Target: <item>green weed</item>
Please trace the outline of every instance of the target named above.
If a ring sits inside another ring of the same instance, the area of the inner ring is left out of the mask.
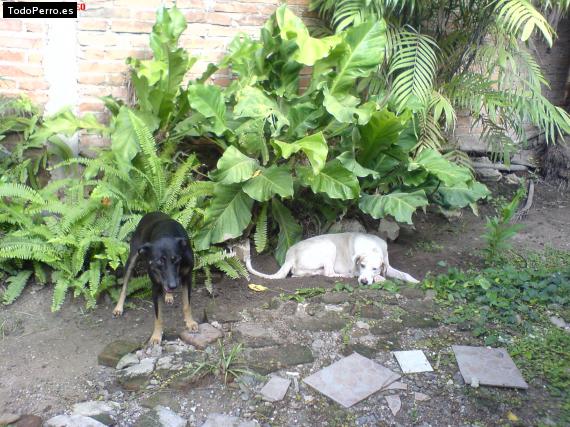
[[[211,356],[208,360],[198,363],[191,376],[195,376],[201,374],[212,374],[217,377],[222,377],[224,384],[225,384],[243,374],[252,374],[245,366],[242,359],[243,346],[241,343],[233,346],[229,351],[225,349],[221,341],[218,341],[219,347],[219,352],[217,356]]]
[[[325,293],[327,291],[323,288],[317,288],[298,288],[295,292],[287,294],[285,293],[280,294],[280,299],[284,301],[291,300],[298,302],[296,303],[301,303],[308,299]]]

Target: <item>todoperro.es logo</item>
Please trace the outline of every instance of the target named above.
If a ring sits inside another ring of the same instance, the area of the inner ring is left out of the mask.
[[[77,18],[77,13],[78,7],[77,2],[3,2],[3,18]]]

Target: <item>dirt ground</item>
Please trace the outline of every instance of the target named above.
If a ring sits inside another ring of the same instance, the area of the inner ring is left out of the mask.
[[[30,413],[39,415],[44,419],[68,410],[73,403],[88,399],[100,399],[109,377],[108,368],[97,366],[97,354],[111,341],[124,338],[141,342],[148,340],[152,327],[152,314],[150,301],[138,301],[119,319],[113,319],[111,300],[103,299],[94,310],[86,311],[81,301],[67,300],[60,312],[50,313],[52,289],[30,285],[14,304],[0,307],[0,412]],[[440,273],[453,266],[468,267],[482,264],[477,251],[485,244],[480,237],[484,230],[485,216],[494,212],[493,203],[481,205],[479,218],[466,210],[460,218],[451,222],[436,213],[418,214],[415,218],[415,229],[403,229],[397,242],[388,245],[392,265],[421,279],[429,272]],[[538,249],[549,246],[570,251],[570,196],[561,194],[551,187],[541,184],[536,187],[534,206],[522,223],[526,226],[515,238],[515,246]],[[295,278],[273,281],[254,278],[254,283],[267,285],[272,291],[257,294],[248,289],[246,280],[234,281],[225,279],[215,284],[215,304],[221,310],[242,311],[255,310],[280,293],[313,286],[332,287],[336,280],[324,278]],[[309,412],[300,410],[297,424],[276,412],[268,425],[315,425],[316,419],[334,426],[337,419],[350,425],[416,425],[416,418],[389,419],[380,423],[355,422],[366,413],[366,400],[355,413],[355,419],[350,417],[351,412],[322,398],[327,409],[324,414],[315,405]],[[464,411],[466,403],[455,406],[432,395],[428,412],[419,418],[429,425],[470,425],[477,420],[485,425],[496,425],[500,419],[487,407],[477,418],[471,410]],[[189,399],[190,407],[195,401],[213,412],[222,412],[222,408],[231,408],[234,395],[220,385],[207,384]],[[213,301],[203,286],[197,285],[193,294],[192,305],[195,318],[202,320],[204,308]],[[169,310],[166,317],[167,330],[180,330],[183,326],[179,303]],[[260,256],[253,260],[260,271],[272,272],[278,268],[271,256]],[[540,401],[545,396],[531,386],[530,394]],[[520,396],[520,392],[505,391],[505,396]],[[216,390],[220,393],[212,401],[211,390]],[[418,336],[428,340],[430,334]]]

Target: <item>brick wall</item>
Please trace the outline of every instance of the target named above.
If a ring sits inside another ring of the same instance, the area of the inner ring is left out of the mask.
[[[76,56],[77,68],[73,77],[66,72],[61,78],[76,78],[78,95],[72,106],[77,113],[94,113],[101,119],[106,120],[103,104],[98,97],[109,94],[124,99],[126,95],[127,67],[124,60],[130,56],[144,59],[150,57],[149,34],[154,23],[156,10],[163,5],[169,7],[176,3],[172,0],[85,0],[86,10],[78,12],[75,28],[68,36],[76,39]],[[187,77],[191,78],[201,75],[208,63],[216,61],[223,56],[229,43],[238,32],[245,32],[255,37],[259,36],[260,27],[282,2],[278,0],[177,0],[176,5],[186,17],[188,26],[181,38],[181,44],[190,54],[199,58]],[[46,48],[49,37],[49,25],[58,25],[58,20],[20,19],[0,19],[0,94],[9,95],[25,94],[41,105],[48,103],[50,82],[45,79]],[[307,8],[309,0],[291,0],[285,2],[299,15],[308,15]],[[81,146],[99,145],[102,141],[98,137],[82,136]],[[227,76],[219,74],[213,76],[212,80],[220,84],[227,84]]]

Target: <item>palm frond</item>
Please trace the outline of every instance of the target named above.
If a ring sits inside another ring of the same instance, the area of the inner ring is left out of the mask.
[[[495,6],[495,10],[497,22],[502,26],[506,33],[515,33],[519,34],[522,41],[528,40],[532,34],[535,28],[539,29],[549,46],[552,46],[554,31],[547,21],[537,9],[533,5],[530,1],[524,0],[498,0]]]

